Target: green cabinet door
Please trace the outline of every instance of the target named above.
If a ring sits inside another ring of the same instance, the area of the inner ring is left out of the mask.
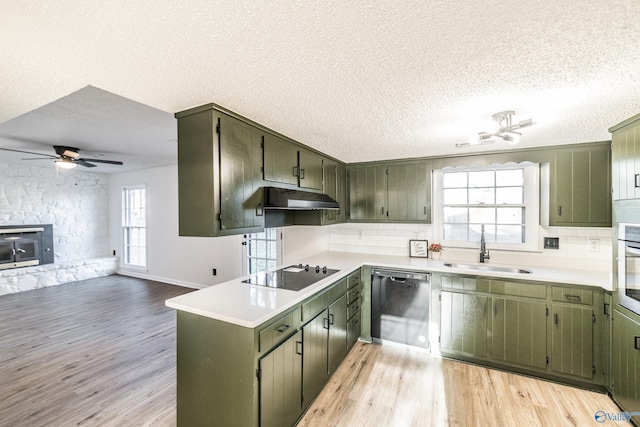
[[[303,408],[308,407],[328,379],[328,339],[329,325],[328,310],[325,309],[311,321],[307,324],[303,326]]]
[[[326,159],[323,162],[323,193],[331,197],[339,203],[338,198],[338,164],[330,160]],[[338,210],[323,210],[323,224],[330,224],[338,222]]]
[[[344,222],[348,217],[347,186],[347,178],[346,165],[339,163],[336,167],[336,200],[339,204],[340,208],[337,212],[337,222]]]
[[[608,143],[603,143],[582,147],[560,150],[556,152],[551,173],[551,200],[549,216],[549,223],[553,226],[611,226],[612,211],[610,194],[611,182],[611,149]]]
[[[264,228],[264,219],[262,209],[262,195],[260,169],[261,165],[261,152],[260,143],[262,139],[262,133],[257,129],[241,121],[226,115],[220,115],[218,128],[219,136],[220,163],[219,167],[220,179],[220,210],[219,217],[221,234],[234,234],[240,232],[258,231]]]
[[[636,199],[640,198],[640,185],[636,186],[636,175],[640,174],[640,115],[637,115],[611,128],[612,134],[612,152],[613,200],[619,200]]]
[[[382,165],[368,165],[348,168],[349,188],[349,211],[350,215],[349,219],[353,221],[385,221],[387,217],[386,212],[386,166]]]
[[[425,160],[420,162],[406,162],[395,164],[389,164],[387,168],[387,186],[388,220],[396,222],[430,222],[431,204],[431,196],[430,192],[431,182],[431,176],[429,162]]]
[[[266,356],[260,359],[260,427],[274,427],[293,426],[302,412],[302,331],[299,332],[284,342]]]
[[[612,394],[615,401],[626,411],[637,411],[640,406],[640,348],[640,322],[614,309],[613,315],[612,330],[613,328],[611,361],[612,373]],[[633,420],[638,424],[640,417],[636,416]]]
[[[442,351],[458,353],[479,357],[487,357],[487,324],[488,297],[470,294],[442,291],[441,296],[441,316],[440,347]]]
[[[298,185],[298,146],[272,134],[265,132],[263,136],[263,174],[264,180],[287,184]]]
[[[328,347],[328,370],[329,374],[333,373],[337,368],[345,357],[347,353],[347,296],[345,294],[329,306],[328,312],[329,320]]]
[[[577,305],[559,304],[552,304],[551,313],[551,369],[556,372],[591,379],[594,375],[594,345],[593,341],[594,327],[594,315],[592,307],[582,307]]]
[[[347,325],[347,351],[350,351],[356,343],[361,334],[361,311],[357,310],[355,314],[348,320]]]
[[[322,190],[323,186],[323,158],[319,154],[300,148],[299,151],[299,186],[302,188]]]
[[[547,354],[546,347],[547,339],[546,316],[546,304],[542,302],[537,302],[499,297],[491,297],[492,308],[491,335],[491,356],[494,360],[543,370],[546,369],[546,360]]]

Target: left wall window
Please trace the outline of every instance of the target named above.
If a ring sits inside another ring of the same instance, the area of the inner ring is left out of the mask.
[[[136,185],[123,187],[122,196],[122,216],[123,238],[123,256],[122,263],[126,266],[140,268],[146,268],[146,189],[144,185]]]

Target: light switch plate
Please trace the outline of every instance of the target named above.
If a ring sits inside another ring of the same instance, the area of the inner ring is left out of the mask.
[[[544,237],[544,249],[559,249],[559,238],[555,237]]]
[[[589,239],[588,246],[588,251],[591,252],[600,252],[600,240],[598,239]]]

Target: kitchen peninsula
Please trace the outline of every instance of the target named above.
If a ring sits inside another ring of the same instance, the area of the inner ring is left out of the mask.
[[[219,425],[292,425],[309,405],[349,349],[349,319],[359,319],[358,338],[370,342],[370,289],[371,265],[432,273],[430,323],[431,353],[503,368],[591,388],[601,388],[607,375],[602,340],[607,323],[601,307],[611,295],[611,276],[607,273],[535,267],[527,274],[459,267],[447,267],[444,262],[418,258],[335,252],[325,252],[299,261],[301,265],[324,266],[339,271],[299,291],[277,289],[245,283],[240,278],[168,300],[166,305],[177,310],[177,336],[178,426]],[[515,316],[530,316],[530,308],[542,309],[540,323],[529,324],[531,337],[548,344],[536,347],[544,351],[543,360],[533,360],[536,354],[509,354],[509,348],[528,345],[523,340],[528,331],[510,331],[518,326],[510,320]],[[578,345],[581,352],[590,348],[589,365],[571,360],[572,348],[556,348],[560,342],[568,339],[564,325],[565,318],[570,322],[580,322],[587,332],[568,341],[570,345]],[[464,324],[466,300],[493,302],[493,322],[477,315],[474,325]],[[491,346],[470,351],[467,341],[486,342],[488,336],[497,334],[499,319],[504,336],[500,346],[495,335]],[[439,305],[459,300],[465,303],[442,310]],[[318,366],[321,374],[304,372]],[[344,342],[344,349],[336,348],[332,342]]]

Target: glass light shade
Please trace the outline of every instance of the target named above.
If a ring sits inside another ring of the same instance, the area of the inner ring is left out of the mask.
[[[57,159],[59,160],[55,160],[56,165],[61,168],[66,169],[71,169],[76,167],[77,165],[71,161],[64,160],[62,159]]]

